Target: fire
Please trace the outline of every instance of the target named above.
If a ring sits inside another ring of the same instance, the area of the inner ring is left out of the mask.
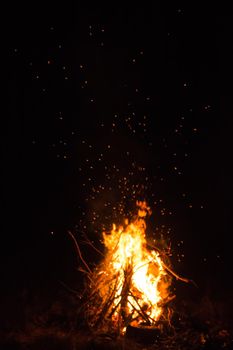
[[[106,248],[106,253],[104,258],[92,278],[91,288],[93,289],[94,302],[95,306],[92,310],[91,315],[93,324],[101,324],[110,322],[113,327],[117,327],[122,331],[129,323],[138,325],[142,324],[155,325],[160,318],[163,312],[163,305],[169,297],[169,287],[172,279],[168,275],[159,251],[154,249],[149,249],[146,238],[146,216],[151,214],[151,211],[145,202],[137,202],[138,212],[132,223],[125,220],[125,225],[118,228],[114,224],[110,233],[103,233],[103,241]]]

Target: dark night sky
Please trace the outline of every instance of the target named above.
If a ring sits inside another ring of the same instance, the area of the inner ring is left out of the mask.
[[[74,250],[66,230],[86,230],[92,237],[100,235],[102,226],[121,218],[138,198],[146,198],[153,210],[151,230],[158,234],[162,232],[171,243],[174,251],[173,264],[175,270],[195,280],[204,295],[208,289],[215,297],[230,295],[233,280],[230,266],[232,225],[232,111],[231,78],[232,8],[228,7],[206,6],[192,2],[185,6],[174,2],[159,2],[154,7],[110,5],[106,7],[80,5],[68,1],[61,4],[19,4],[8,12],[8,106],[7,127],[3,135],[3,186],[5,215],[3,235],[5,243],[3,247],[3,293],[13,293],[24,288],[34,290],[58,285],[58,279],[74,285],[78,279]],[[86,252],[87,259],[91,262],[91,254]]]

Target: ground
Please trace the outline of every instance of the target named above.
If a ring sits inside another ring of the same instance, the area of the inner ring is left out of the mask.
[[[152,335],[148,330],[136,330],[123,337],[118,337],[108,334],[89,330],[82,321],[81,316],[77,315],[78,303],[75,297],[67,295],[55,301],[50,305],[36,299],[36,304],[24,305],[24,313],[21,312],[15,308],[15,316],[13,309],[7,314],[8,305],[5,305],[4,319],[0,335],[0,344],[2,349],[7,350],[78,350],[92,350],[99,349],[120,350],[135,349],[154,350],[159,349],[184,350],[189,349],[218,350],[223,349],[228,350],[233,349],[233,338],[232,315],[230,310],[232,309],[232,301],[216,302],[206,297],[202,299],[198,305],[189,300],[174,304],[174,314],[171,322],[171,326],[165,326],[163,332],[158,332]]]

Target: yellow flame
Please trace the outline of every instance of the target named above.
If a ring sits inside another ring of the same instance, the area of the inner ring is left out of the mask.
[[[126,219],[125,225],[118,228],[114,223],[110,234],[103,233],[104,244],[107,250],[103,264],[101,264],[101,270],[98,274],[105,274],[112,285],[111,289],[114,294],[112,305],[113,312],[111,314],[112,321],[118,321],[124,312],[124,319],[130,314],[130,320],[134,320],[138,324],[146,319],[153,324],[159,319],[162,313],[162,301],[169,295],[168,290],[169,284],[166,272],[163,266],[163,262],[158,252],[154,250],[147,249],[146,232],[146,224],[145,220],[146,216],[152,212],[145,202],[137,202],[138,209],[138,213],[135,219],[130,224]],[[99,291],[100,296],[104,299],[107,292],[106,284],[100,283],[101,287]]]

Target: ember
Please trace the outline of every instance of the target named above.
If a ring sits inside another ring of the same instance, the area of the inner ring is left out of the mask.
[[[111,329],[123,334],[128,324],[139,325],[143,325],[158,326],[158,320],[166,315],[165,306],[172,298],[169,288],[171,284],[171,276],[168,272],[169,270],[162,259],[162,253],[154,247],[152,248],[147,244],[146,235],[146,216],[150,215],[151,211],[145,202],[137,202],[138,212],[134,219],[130,222],[126,219],[124,225],[118,228],[114,224],[111,233],[103,232],[103,241],[106,248],[106,253],[103,260],[90,277],[90,287],[91,293],[88,306],[88,317],[90,326],[96,328],[101,328],[107,330]]]

